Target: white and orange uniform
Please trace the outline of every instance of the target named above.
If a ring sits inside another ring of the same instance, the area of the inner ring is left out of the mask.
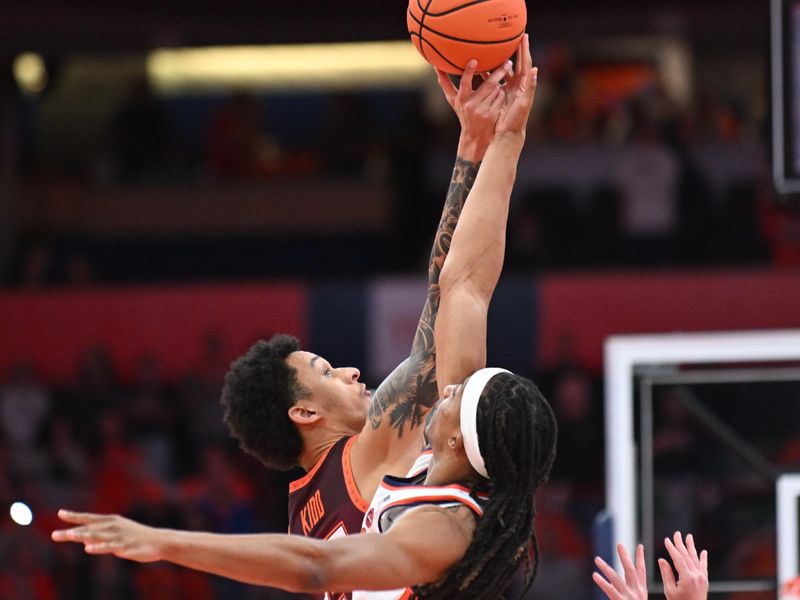
[[[430,451],[426,451],[417,460],[406,478],[386,476],[378,488],[364,517],[362,533],[386,533],[397,519],[408,510],[421,505],[434,505],[446,508],[466,506],[472,510],[478,519],[483,515],[483,509],[477,500],[471,496],[468,488],[457,484],[444,486],[423,486],[431,456]],[[406,600],[412,597],[411,588],[383,591],[353,591],[353,600]]]

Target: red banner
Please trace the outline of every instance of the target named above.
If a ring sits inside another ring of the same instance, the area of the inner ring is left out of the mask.
[[[306,339],[307,292],[303,285],[225,285],[209,286],[154,287],[150,288],[130,287],[95,289],[77,291],[17,292],[0,294],[0,374],[4,375],[11,365],[21,360],[31,360],[44,377],[61,381],[73,379],[80,355],[87,348],[98,345],[106,346],[123,376],[129,377],[134,371],[137,360],[148,354],[161,360],[166,378],[178,377],[198,364],[209,334],[218,335],[223,344],[222,356],[228,361],[240,354],[257,338],[283,331]]]
[[[602,367],[602,352],[604,339],[612,334],[655,333],[792,328],[800,327],[800,273],[779,271],[713,272],[671,272],[650,274],[558,275],[542,277],[539,288],[539,340],[538,361],[542,367],[552,367],[569,357],[598,370]]]

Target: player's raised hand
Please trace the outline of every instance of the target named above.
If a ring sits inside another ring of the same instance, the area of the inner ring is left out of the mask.
[[[514,70],[505,87],[506,96],[504,105],[496,126],[496,133],[513,132],[524,134],[527,127],[527,123],[534,100],[537,85],[538,69],[533,66],[530,48],[529,35],[525,34],[520,45],[517,50],[516,62]]]
[[[668,538],[665,539],[665,545],[678,574],[677,580],[668,561],[662,558],[658,562],[661,571],[665,595],[668,600],[703,600],[707,598],[709,586],[707,552],[704,550],[698,554],[692,534],[687,535],[685,544],[680,532],[675,532],[674,537],[674,542]]]
[[[436,69],[438,82],[448,102],[458,117],[461,126],[462,136],[469,143],[475,144],[484,151],[494,137],[496,123],[505,99],[504,88],[501,84],[512,71],[511,61],[507,61],[491,73],[477,88],[472,87],[478,60],[473,59],[468,62],[457,89],[446,72]]]
[[[53,541],[82,543],[87,554],[112,554],[118,557],[139,562],[153,562],[162,559],[162,531],[116,515],[107,515],[73,512],[61,509],[58,513],[60,519],[77,527],[54,531],[51,535]]]
[[[618,575],[614,569],[600,557],[595,557],[595,563],[602,573],[593,572],[593,580],[610,600],[647,600],[647,581],[643,547],[640,543],[636,549],[636,561],[635,566],[624,547],[620,544],[617,549],[624,572],[624,580]]]

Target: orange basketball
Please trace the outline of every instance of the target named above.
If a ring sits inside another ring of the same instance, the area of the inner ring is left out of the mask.
[[[499,66],[513,55],[524,33],[528,21],[525,0],[409,0],[407,15],[408,30],[415,47],[429,63],[451,74],[461,74],[470,59],[478,59],[477,71],[489,71]]]

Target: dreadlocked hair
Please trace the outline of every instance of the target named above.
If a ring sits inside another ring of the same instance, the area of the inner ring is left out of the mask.
[[[449,600],[453,598],[483,600],[500,599],[512,580],[512,575],[522,562],[525,566],[525,594],[536,577],[539,561],[539,550],[535,527],[534,495],[539,485],[547,480],[555,457],[557,426],[553,411],[537,387],[528,379],[508,373],[501,373],[494,376],[485,387],[478,404],[477,415],[478,442],[490,480],[488,484],[489,498],[484,507],[484,514],[478,523],[471,543],[462,559],[448,570],[440,581],[414,588],[415,598],[427,600]],[[488,487],[485,480],[474,489]]]

